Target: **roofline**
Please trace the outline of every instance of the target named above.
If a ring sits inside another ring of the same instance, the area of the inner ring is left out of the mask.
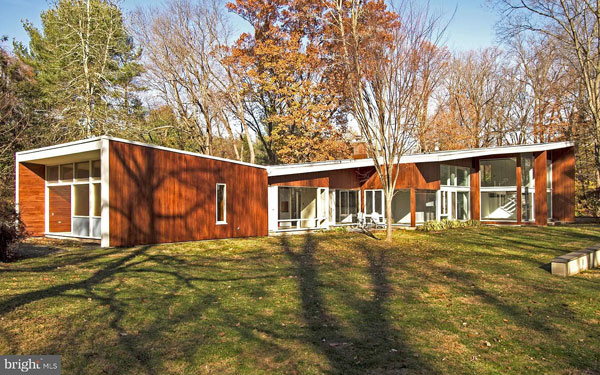
[[[107,136],[101,136],[49,146],[40,148],[22,151],[15,153],[17,161],[24,159],[24,156],[46,151],[57,150],[61,148],[66,148],[74,146],[79,146],[103,140],[107,140],[156,149],[171,152],[209,159],[252,167],[263,169],[267,169],[266,166],[223,158],[208,155],[177,149],[161,146],[149,144],[141,142],[128,140],[120,138]],[[35,158],[29,157],[26,161],[35,160]]]
[[[558,142],[536,144],[520,145],[516,145],[470,149],[443,151],[439,151],[428,153],[405,155],[401,156],[398,163],[440,162],[475,157],[480,157],[503,154],[518,153],[553,150],[562,148],[573,147],[574,143],[570,141]],[[371,158],[355,160],[351,159],[295,164],[268,166],[268,177],[315,172],[367,167],[374,167],[374,160]]]

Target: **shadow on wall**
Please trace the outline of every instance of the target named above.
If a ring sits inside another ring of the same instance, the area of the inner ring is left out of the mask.
[[[257,236],[267,234],[266,171],[254,168],[145,147],[114,142],[111,145],[110,207],[111,211],[110,235],[111,245],[124,246],[220,238]],[[216,183],[227,183],[227,225],[216,225]]]

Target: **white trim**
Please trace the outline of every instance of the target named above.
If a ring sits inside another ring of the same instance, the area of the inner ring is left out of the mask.
[[[268,169],[265,166],[249,163],[197,153],[166,147],[160,146],[108,136],[102,136],[56,145],[35,149],[23,151],[16,153],[17,160],[22,161],[28,161],[72,154],[101,149],[104,140],[118,142],[145,147],[203,158],[237,164],[263,169]]]
[[[54,238],[58,239],[67,238],[86,239],[89,240],[100,240],[100,237],[82,236],[75,235],[71,233],[64,233],[56,232],[49,233],[51,232],[44,232],[44,237],[50,238]]]
[[[101,138],[94,138],[81,141],[72,142],[64,144],[52,146],[36,149],[23,151],[16,153],[16,160],[19,162],[33,161],[38,160],[86,152],[100,150]]]
[[[401,156],[398,163],[441,162],[476,157],[482,157],[503,154],[512,154],[543,151],[565,148],[574,146],[574,142],[555,142],[541,144],[519,145],[461,150],[435,152],[431,153],[407,155]],[[351,159],[299,164],[293,164],[277,166],[269,166],[267,169],[269,177],[313,172],[326,171],[375,166],[372,158],[355,160]]]
[[[215,198],[215,213],[216,225],[226,225],[227,223],[227,187],[226,183],[216,183]],[[218,220],[219,213],[218,194],[219,186],[223,186],[224,188],[224,195],[223,199],[224,201],[224,205],[223,220],[221,221]]]
[[[16,160],[16,156],[15,158],[15,170],[16,168],[15,175],[15,210],[17,213],[21,212],[19,210],[19,178],[20,180],[19,169],[20,163]]]
[[[101,247],[110,247],[110,242],[110,189],[109,182],[110,178],[109,151],[109,139],[103,139],[102,142],[100,158],[101,168],[101,176],[100,180],[101,186]]]

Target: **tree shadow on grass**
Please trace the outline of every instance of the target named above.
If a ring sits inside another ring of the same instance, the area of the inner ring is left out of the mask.
[[[319,270],[320,265],[316,255],[318,243],[314,235],[306,234],[301,249],[294,249],[286,236],[281,236],[281,246],[295,267],[301,300],[303,318],[307,325],[305,340],[313,346],[327,358],[332,374],[362,374],[437,373],[434,369],[422,360],[418,360],[419,354],[409,347],[403,334],[392,327],[388,318],[390,314],[386,306],[391,290],[387,274],[385,249],[372,249],[362,244],[358,250],[367,260],[367,271],[370,281],[371,299],[347,289],[341,292],[344,300],[356,315],[347,321],[341,321],[327,306],[327,301],[321,290],[323,283]],[[353,328],[346,327],[354,321]]]

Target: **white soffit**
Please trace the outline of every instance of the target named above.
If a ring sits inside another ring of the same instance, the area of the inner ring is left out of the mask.
[[[71,142],[37,149],[19,152],[16,153],[16,162],[33,162],[41,164],[57,164],[61,162],[70,162],[82,160],[88,160],[92,158],[98,158],[100,154],[101,144],[101,138],[93,138],[80,141]]]
[[[410,163],[441,162],[476,157],[482,157],[494,155],[524,153],[554,150],[574,146],[573,142],[557,142],[550,143],[523,145],[517,145],[497,147],[436,152],[420,154],[405,155],[400,158],[399,163]],[[368,159],[328,161],[311,163],[272,166],[268,167],[268,177],[336,170],[366,167],[370,167],[374,166],[373,160],[369,158]]]

